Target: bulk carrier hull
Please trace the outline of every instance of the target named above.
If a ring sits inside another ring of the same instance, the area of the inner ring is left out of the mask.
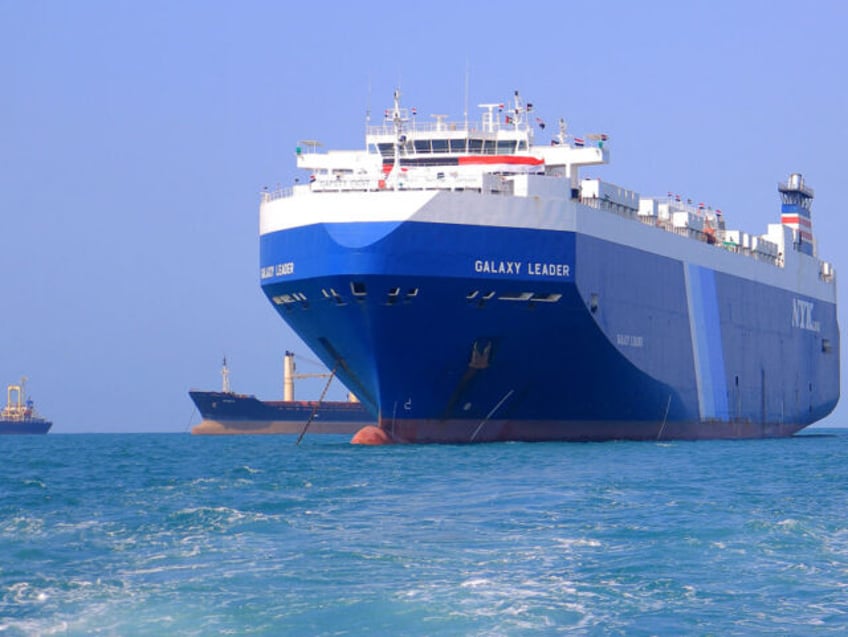
[[[47,434],[52,426],[52,422],[41,419],[37,419],[21,421],[12,421],[0,419],[0,435],[4,435],[9,434],[13,435],[30,434],[40,435],[41,434]]]
[[[334,401],[260,401],[256,397],[228,392],[204,391],[190,391],[189,395],[200,413],[203,420],[191,430],[193,434],[301,434],[309,423],[308,431],[312,434],[352,434],[367,425],[376,423],[376,418],[370,415],[363,405],[357,403]]]
[[[579,181],[577,167],[607,163],[608,149],[565,143],[564,127],[556,148],[521,145],[533,136],[508,116],[506,132],[484,116],[482,128],[437,125],[421,133],[403,119],[396,100],[392,127],[377,129],[369,137],[369,153],[299,155],[300,166],[315,166],[314,183],[282,193],[265,193],[260,210],[260,274],[263,290],[275,309],[329,369],[377,415],[385,440],[404,442],[453,442],[570,440],[759,438],[790,435],[830,413],[839,399],[839,343],[834,276],[830,265],[814,257],[809,221],[810,192],[799,179],[785,186],[784,221],[751,242],[745,233],[725,231],[722,215],[669,201],[652,200],[598,180]],[[490,138],[510,142],[515,153],[501,157],[471,154]],[[386,179],[367,179],[373,155]]]

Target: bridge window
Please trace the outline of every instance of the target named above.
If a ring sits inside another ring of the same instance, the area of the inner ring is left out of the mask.
[[[514,140],[501,140],[497,142],[497,150],[498,154],[510,154],[515,151],[516,141]]]
[[[462,153],[466,152],[466,139],[454,139],[450,141],[450,151],[454,153]]]

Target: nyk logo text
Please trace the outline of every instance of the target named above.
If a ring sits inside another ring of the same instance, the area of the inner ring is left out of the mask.
[[[802,329],[814,332],[820,332],[820,323],[813,320],[813,315],[814,303],[795,298],[792,303],[792,326],[796,328]]]

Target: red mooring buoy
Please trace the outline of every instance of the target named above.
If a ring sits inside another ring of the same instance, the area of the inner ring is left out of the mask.
[[[393,441],[385,431],[377,426],[370,425],[362,428],[352,437],[351,444],[372,445],[381,445],[392,444]]]

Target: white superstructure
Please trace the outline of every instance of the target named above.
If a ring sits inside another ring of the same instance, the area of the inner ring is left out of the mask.
[[[694,260],[712,268],[786,287],[777,271],[773,276],[745,266],[749,259],[782,269],[802,259],[801,270],[817,270],[820,284],[807,291],[818,299],[835,297],[834,269],[830,263],[818,260],[813,249],[807,253],[797,250],[802,231],[809,242],[813,241],[809,221],[801,228],[795,219],[784,216],[783,224],[770,224],[766,233],[758,235],[727,228],[723,212],[671,193],[664,197],[643,197],[639,193],[595,178],[580,179],[580,168],[609,163],[608,135],[569,136],[564,120],[560,120],[558,133],[548,146],[534,144],[533,104],[525,103],[516,90],[511,108],[501,103],[480,104],[483,111],[480,122],[453,122],[438,113],[432,122],[419,122],[416,113],[400,106],[400,94],[396,90],[392,109],[386,109],[384,123],[368,126],[364,150],[318,152],[320,142],[303,141],[296,151],[298,168],[310,171],[309,183],[263,193],[260,222],[261,234],[318,222],[364,221],[446,220],[461,218],[464,224],[499,225],[498,216],[506,215],[513,226],[518,218],[529,227],[580,231],[608,238],[620,236],[620,242],[688,259],[693,247],[664,240],[659,236],[590,218],[591,210],[605,212],[710,246],[715,253],[695,251]],[[492,196],[485,209],[463,207],[462,192]],[[748,257],[743,262],[709,257],[726,251]],[[513,213],[528,200],[537,202],[519,216]],[[803,186],[808,206],[813,191]],[[544,123],[537,118],[534,125],[544,127]]]

